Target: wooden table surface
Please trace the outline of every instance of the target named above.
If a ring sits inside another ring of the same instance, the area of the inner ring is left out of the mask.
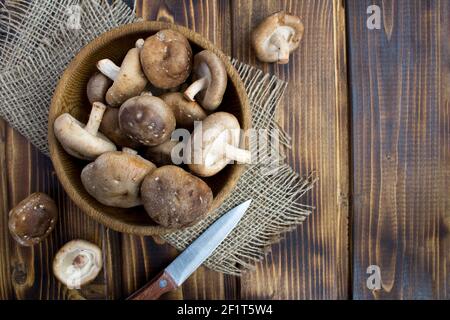
[[[166,20],[189,27],[208,38],[226,53],[289,82],[289,87],[280,106],[279,122],[294,139],[288,161],[297,172],[304,174],[314,171],[320,179],[315,188],[302,201],[317,208],[308,220],[271,247],[271,254],[240,278],[224,275],[201,268],[178,290],[163,297],[172,299],[450,299],[450,3],[445,0],[358,0],[264,1],[224,0],[146,1],[137,1],[137,13],[147,20]],[[85,216],[68,198],[57,180],[51,162],[4,122],[0,120],[0,299],[74,299],[79,298],[122,299],[144,284],[177,255],[177,251],[166,244],[159,244],[149,237],[137,237],[111,231]],[[285,10],[300,16],[305,25],[305,36],[288,65],[266,65],[256,60],[249,41],[250,31],[262,18],[278,10]],[[45,242],[33,248],[21,248],[10,237],[7,230],[7,214],[14,205],[33,191],[46,192],[56,200],[60,210],[60,219],[55,231]],[[51,274],[51,259],[61,245],[74,238],[83,238],[101,246],[105,254],[105,264],[101,277],[80,292],[66,290]],[[380,31],[366,28],[367,7],[374,4],[381,7],[382,25]],[[367,267],[378,265],[381,273],[381,289],[373,291],[367,288]]]

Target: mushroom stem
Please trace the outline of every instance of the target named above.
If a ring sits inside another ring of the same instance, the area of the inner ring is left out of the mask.
[[[141,38],[142,39],[138,39],[135,44],[135,47],[139,49],[142,49],[144,45],[145,41],[145,40]]]
[[[136,155],[139,153],[135,150],[130,148],[124,147],[122,150],[122,152],[132,155]]]
[[[241,149],[232,145],[228,144],[225,147],[225,154],[227,159],[236,161],[240,163],[249,164],[251,163],[251,152],[247,150]]]
[[[202,77],[194,82],[185,90],[184,95],[189,101],[195,101],[194,96],[195,98],[195,95],[204,89],[208,87],[208,78],[206,77]]]
[[[141,92],[140,96],[153,96],[152,92],[148,90]]]
[[[98,134],[97,133],[103,117],[103,115],[107,107],[102,103],[96,101],[93,105],[89,118],[88,122],[85,127],[85,130],[89,133],[94,136]]]
[[[120,67],[115,64],[114,62],[109,59],[103,59],[97,62],[97,69],[103,74],[110,79],[114,81],[115,81],[120,71]]]
[[[277,63],[280,64],[287,64],[289,61],[289,44],[287,40],[277,33],[275,33],[270,39],[270,43],[275,46],[279,49],[278,54],[278,59]]]

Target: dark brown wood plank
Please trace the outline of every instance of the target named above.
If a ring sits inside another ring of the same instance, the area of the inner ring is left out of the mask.
[[[186,26],[204,36],[214,43],[226,53],[230,52],[231,44],[229,10],[228,1],[137,1],[137,15],[147,20],[163,20]],[[173,259],[177,256],[178,252],[167,244],[157,244],[151,239],[147,237],[137,237],[124,235],[122,240],[123,256],[123,274],[124,294],[129,294],[142,286],[165,267]],[[223,275],[204,268],[201,268],[191,276],[180,289],[162,297],[166,299],[237,299],[236,278],[229,276]]]
[[[393,1],[367,0],[348,0],[347,7],[351,64],[353,164],[354,205],[353,234],[354,241],[353,290],[355,299],[450,299],[450,293],[450,151],[449,147],[450,133],[449,100],[450,95],[450,1],[425,1],[415,0]],[[366,270],[369,265],[380,266],[382,285],[381,290],[371,291],[366,287]],[[374,4],[381,8],[382,25],[380,30],[370,30],[366,29],[367,7]]]
[[[279,122],[293,138],[292,149],[288,153],[290,163],[298,173],[305,175],[314,170],[320,181],[303,201],[316,207],[313,214],[304,225],[285,236],[281,243],[272,246],[272,254],[265,260],[258,264],[255,272],[248,272],[242,279],[241,293],[243,298],[294,299],[344,299],[348,297],[348,198],[349,188],[348,165],[348,146],[345,26],[344,9],[340,1],[318,0],[314,1],[232,1],[232,56],[256,66],[290,83],[280,107]],[[270,65],[258,62],[250,45],[250,32],[266,15],[282,10],[298,15],[305,24],[305,34],[299,48],[291,57],[288,65]]]

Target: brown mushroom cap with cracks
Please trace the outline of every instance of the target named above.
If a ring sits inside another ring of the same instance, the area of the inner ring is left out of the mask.
[[[158,166],[169,165],[173,164],[172,157],[172,152],[173,148],[181,142],[169,140],[161,144],[153,147],[148,147],[145,152],[144,157],[148,159],[154,163]],[[179,156],[182,157],[182,155]]]
[[[187,143],[185,158],[190,170],[197,175],[204,177],[212,176],[220,171],[232,160],[247,164],[251,162],[251,152],[243,149],[239,149],[240,135],[240,126],[236,117],[229,113],[225,112],[217,112],[210,115],[202,122],[202,126],[197,126]]]
[[[108,138],[118,146],[123,147],[127,147],[132,149],[136,149],[140,147],[140,144],[132,139],[126,136],[124,132],[120,129],[118,116],[119,110],[118,108],[112,108],[108,107],[103,117],[99,130]]]
[[[140,62],[140,53],[143,43],[143,39],[139,39],[136,43],[136,47],[129,50],[120,67],[118,67],[115,63],[108,59],[101,60],[96,64],[99,71],[115,82],[113,84],[108,90],[106,94],[106,101],[110,107],[119,107],[125,101],[132,97],[139,95],[145,88],[148,82],[148,81],[142,70]]]
[[[122,105],[119,111],[119,121],[120,129],[130,138],[146,146],[155,146],[169,140],[172,133],[175,129],[176,121],[175,117],[171,109],[166,105],[164,101],[157,97],[146,95],[130,98]]]
[[[153,163],[141,157],[133,149],[124,148],[122,152],[118,151],[105,153],[89,164],[82,170],[81,176],[81,180],[85,188],[89,194],[102,204],[113,207],[128,208],[134,207],[142,204],[139,193],[139,189],[143,179],[148,174],[153,171],[156,167]]]
[[[53,272],[56,278],[70,289],[78,289],[82,286],[87,284],[94,280],[98,275],[102,268],[102,253],[99,247],[91,243],[84,240],[72,240],[64,245],[57,253],[53,261]]]
[[[8,227],[13,238],[22,246],[32,246],[39,243],[49,235],[54,228],[57,220],[58,212],[55,202],[47,194],[37,192],[32,194],[17,204],[9,213]]]
[[[182,93],[176,92],[172,93],[168,93],[164,94],[160,97],[167,105],[173,112],[176,119],[176,126],[179,128],[184,128],[190,130],[192,130],[194,126],[194,121],[200,121],[206,118],[207,116],[206,112],[201,108],[199,104],[193,101],[190,101],[185,98]]]
[[[280,11],[269,16],[260,23],[252,32],[252,44],[258,59],[264,62],[276,62],[279,64],[286,64],[289,60],[289,54],[293,52],[298,47],[303,35],[304,27],[299,17],[285,13],[284,11]]]
[[[192,225],[205,216],[210,210],[213,198],[212,191],[204,181],[180,168],[175,166],[170,165],[158,168],[146,177],[143,182],[141,187],[141,191],[144,207],[151,218],[157,223],[167,228],[180,228]]]
[[[54,132],[56,137],[66,152],[75,157],[86,160],[93,160],[103,153],[116,150],[116,146],[111,141],[98,131],[104,113],[106,109],[105,105],[99,102],[95,102],[92,108],[88,123],[85,125],[66,112],[59,116],[54,123]]]
[[[160,31],[146,39],[140,55],[142,68],[146,76],[153,86],[163,89],[168,89],[176,87],[185,82],[192,70],[192,49],[187,39],[179,32],[167,29]]]
[[[204,50],[194,56],[194,68],[193,66],[194,75],[193,79],[195,80],[184,92],[185,97],[190,101],[194,101],[194,97],[198,94],[198,101],[204,109],[211,111],[215,110],[221,103],[226,89],[228,78],[225,66],[221,59],[212,52],[207,50]]]
[[[105,103],[105,99],[106,93],[111,86],[113,81],[101,73],[96,71],[91,77],[88,82],[87,87],[87,96],[89,101],[91,105],[95,102],[100,102]]]

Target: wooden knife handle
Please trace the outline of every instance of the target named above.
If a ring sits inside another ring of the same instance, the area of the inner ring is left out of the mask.
[[[161,295],[165,293],[173,290],[177,288],[177,286],[175,282],[169,274],[164,271],[155,277],[155,278],[142,288],[137,291],[127,298],[127,300],[154,300],[158,299]]]

